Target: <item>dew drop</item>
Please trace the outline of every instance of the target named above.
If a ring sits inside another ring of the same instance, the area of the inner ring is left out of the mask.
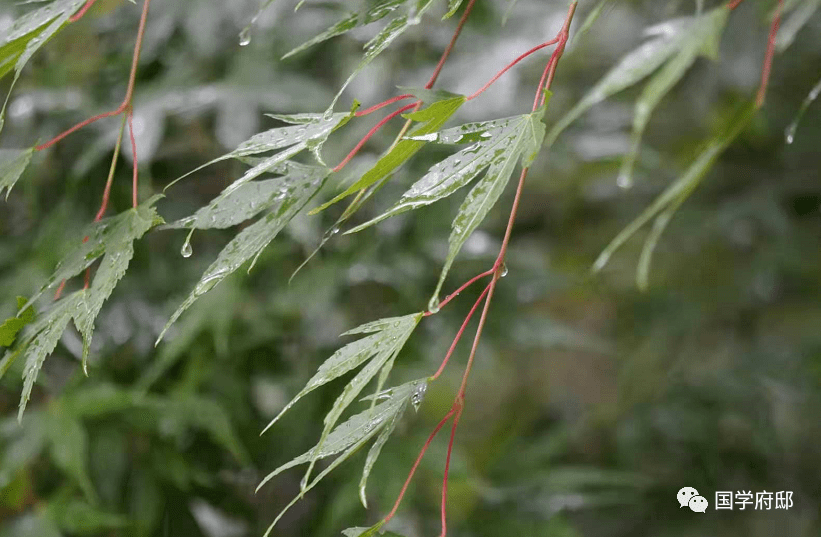
[[[186,238],[185,242],[182,246],[180,253],[185,258],[190,258],[193,253],[193,249],[190,243],[190,240],[193,233],[193,228]]]
[[[500,273],[500,277],[503,278],[508,275],[508,268],[506,264],[504,263],[503,262]]]
[[[632,179],[630,175],[625,173],[623,173],[618,176],[617,180],[617,184],[620,188],[624,189],[628,189],[632,187],[633,183]]]
[[[797,122],[792,122],[785,131],[785,140],[786,144],[792,144],[794,141],[795,133],[797,129]]]
[[[239,46],[246,46],[250,44],[251,40],[251,26],[249,25],[242,30],[239,35]]]
[[[0,116],[0,132],[2,132],[4,125],[5,121],[4,117]]]
[[[437,313],[440,309],[440,302],[438,296],[433,296],[430,300],[428,304],[428,311],[433,314]]]
[[[411,396],[411,403],[417,412],[424,398],[427,388],[427,383],[423,382],[415,386]]]
[[[338,234],[340,230],[339,226],[333,226],[333,227],[326,231],[323,237],[323,241],[326,241],[333,237],[334,235]]]

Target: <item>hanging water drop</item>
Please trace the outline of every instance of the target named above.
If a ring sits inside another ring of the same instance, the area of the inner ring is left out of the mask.
[[[792,122],[785,131],[785,140],[786,144],[792,144],[794,141],[795,133],[797,129],[797,121]]]
[[[193,249],[190,243],[190,240],[193,233],[193,228],[186,238],[185,242],[182,246],[180,253],[185,258],[190,258],[193,253]]]
[[[328,240],[330,239],[335,235],[339,233],[340,229],[338,225],[336,225],[326,231],[323,237],[323,242]]]
[[[246,46],[250,44],[251,40],[251,26],[249,25],[242,30],[239,35],[239,46]]]
[[[500,276],[500,278],[503,278],[507,276],[508,272],[508,268],[506,264],[504,262],[501,267]]]
[[[418,410],[422,403],[427,389],[427,383],[422,382],[415,386],[411,396],[411,403],[414,408],[414,410],[418,412]]]
[[[620,188],[624,189],[628,189],[632,187],[633,183],[632,178],[629,174],[625,173],[621,173],[617,179],[617,184]]]
[[[440,309],[440,302],[438,296],[433,296],[430,300],[428,304],[428,311],[433,314],[438,313]]]

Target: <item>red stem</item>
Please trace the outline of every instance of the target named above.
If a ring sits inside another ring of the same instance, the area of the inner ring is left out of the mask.
[[[458,398],[454,405],[456,409],[447,451],[442,488],[441,511],[441,530],[440,537],[446,537],[447,531],[447,489],[449,472],[451,457],[453,449],[455,434],[462,411],[463,406],[463,402]]]
[[[48,148],[57,143],[67,136],[80,129],[103,118],[114,116],[125,112],[131,105],[136,78],[136,74],[148,12],[151,0],[145,0],[139,26],[125,98],[117,109],[94,116],[83,121],[74,126],[47,142],[35,147],[35,151],[41,151]],[[85,12],[96,0],[90,0],[75,16],[84,14]]]
[[[97,0],[88,0],[84,6],[76,13],[69,18],[69,22],[75,22],[82,18],[85,14],[94,4]]]
[[[449,302],[457,296],[464,290],[478,280],[489,275],[493,273],[493,268],[474,277],[467,282],[461,286],[455,291],[449,295],[442,301],[440,302],[439,307],[440,310]],[[423,316],[428,316],[434,313],[430,311],[426,311]]]
[[[135,209],[138,205],[138,161],[136,143],[133,128],[133,110],[129,110],[127,117],[127,120],[132,151],[133,163],[132,197],[132,205]]]
[[[759,88],[756,99],[756,107],[759,108],[763,105],[766,95],[767,88],[769,81],[774,54],[776,41],[781,19],[781,14],[783,7],[783,0],[779,0],[779,3],[770,30],[767,49],[762,70],[761,82]]]
[[[356,112],[354,117],[361,117],[367,115],[371,113],[379,110],[396,102],[409,98],[413,98],[415,96],[411,94],[404,94],[389,99],[371,107],[362,111]]]
[[[413,103],[400,108],[384,118],[378,123],[366,134],[346,157],[331,171],[337,172],[343,168],[358,152],[371,137],[383,126],[389,121],[402,113],[415,107],[418,103]]]
[[[439,61],[433,73],[425,87],[427,89],[432,88],[440,73],[446,61],[451,53],[474,6],[476,0],[470,0],[466,7],[464,12],[450,41]]]
[[[744,0],[733,0],[728,4],[728,8],[731,10],[733,10],[739,6]]]
[[[452,408],[439,423],[430,435],[421,450],[414,464],[411,469],[409,474],[391,511],[383,520],[385,524],[394,516],[413,477],[425,453],[433,440],[439,431],[456,411],[456,410]]]
[[[476,92],[467,98],[467,100],[471,100],[477,97],[487,89],[509,70],[518,63],[540,49],[544,48],[557,43],[560,39],[557,37],[556,39],[543,43],[529,50],[515,59],[514,61],[509,64],[500,71],[486,84]]]
[[[439,368],[434,375],[429,378],[427,382],[432,382],[438,378],[444,370],[454,350],[466,328],[469,322],[479,305],[487,294],[489,290],[489,285],[483,291],[473,306],[464,320],[441,364]]]

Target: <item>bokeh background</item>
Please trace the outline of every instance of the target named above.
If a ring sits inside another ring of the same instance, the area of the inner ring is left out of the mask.
[[[821,18],[816,13],[775,60],[767,103],[678,212],[658,244],[647,292],[638,292],[633,279],[646,229],[625,245],[599,275],[590,276],[590,265],[605,245],[684,170],[724,116],[757,89],[773,2],[748,0],[730,17],[717,62],[701,59],[658,108],[647,129],[633,189],[618,188],[615,176],[628,145],[636,88],[591,109],[538,159],[528,179],[508,258],[509,275],[499,283],[472,377],[450,469],[449,536],[613,537],[620,536],[812,536],[821,534],[821,167],[819,106],[810,107],[791,145],[783,133],[821,74]],[[169,316],[236,230],[197,232],[190,259],[180,256],[185,231],[153,231],[137,244],[136,259],[98,318],[88,379],[78,365],[82,341],[70,329],[48,360],[21,426],[16,421],[20,376],[7,375],[0,382],[0,529],[2,537],[105,536],[241,537],[259,535],[299,489],[299,470],[283,474],[254,494],[262,476],[314,445],[324,416],[342,385],[334,382],[306,398],[263,437],[258,433],[342,341],[337,335],[365,321],[424,310],[446,253],[449,229],[460,195],[351,236],[336,235],[289,284],[289,277],[318,244],[342,208],[297,218],[268,249],[249,276],[240,270],[187,312],[159,348],[152,344]],[[309,1],[295,14],[293,1],[277,1],[262,15],[247,47],[237,37],[258,8],[257,1],[154,0],[149,18],[134,100],[142,198],[274,123],[262,114],[321,111],[358,62],[362,46],[376,31],[368,26],[281,62],[280,55],[335,22],[346,2]],[[44,282],[62,255],[77,245],[98,207],[119,123],[114,117],[77,133],[36,158],[7,201],[0,204],[0,314],[12,316],[17,295],[29,295]],[[27,147],[120,102],[127,79],[140,8],[122,0],[101,0],[85,18],[59,33],[28,65],[11,99],[0,148]],[[374,522],[389,510],[420,446],[451,404],[468,350],[466,337],[442,379],[431,385],[419,412],[408,411],[371,474],[367,511],[359,504],[357,489],[364,453],[347,462],[287,514],[273,535],[325,537]],[[436,87],[471,94],[514,57],[556,33],[567,10],[565,1],[520,0],[511,7],[507,0],[480,0]],[[559,67],[546,123],[566,112],[620,57],[640,43],[645,27],[719,3],[678,0],[616,1],[609,3],[588,33],[572,40]],[[396,94],[396,86],[423,86],[453,31],[457,18],[441,23],[442,3],[387,50],[343,93],[340,110],[356,98],[367,106]],[[392,373],[397,383],[433,373],[479,289],[472,289],[416,329]],[[391,528],[408,537],[435,536],[447,434],[434,441]],[[513,69],[483,96],[463,107],[449,124],[527,113],[547,54],[538,54]],[[490,266],[498,251],[512,196],[512,187],[466,245],[446,284],[447,290]],[[168,221],[194,212],[239,175],[239,166],[222,162],[173,187],[158,207]],[[364,207],[355,220],[375,216],[449,149],[427,147]],[[793,491],[790,510],[715,511],[716,491]],[[337,163],[376,120],[371,116],[350,122],[325,145],[326,162]],[[125,143],[112,197],[113,213],[130,207],[130,150]],[[363,171],[391,143],[399,122],[376,136],[348,168]],[[711,503],[706,515],[680,509],[674,495],[683,486],[696,487]],[[0,2],[0,31],[30,5]],[[595,3],[582,0],[573,27],[578,28]],[[332,180],[320,197],[326,200],[341,183]]]

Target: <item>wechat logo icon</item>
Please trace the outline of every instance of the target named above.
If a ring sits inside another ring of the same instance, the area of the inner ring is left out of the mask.
[[[687,506],[693,511],[702,513],[706,512],[708,505],[708,501],[702,496],[698,492],[694,487],[682,487],[677,494],[677,499],[681,507],[679,508]]]

